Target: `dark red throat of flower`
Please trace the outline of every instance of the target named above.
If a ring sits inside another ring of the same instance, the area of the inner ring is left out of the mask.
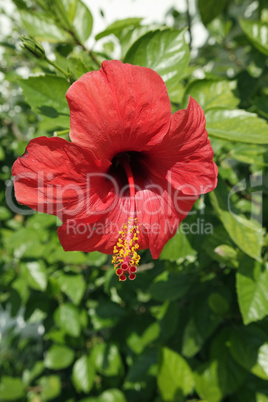
[[[135,184],[133,174],[130,166],[128,154],[123,154],[118,157],[118,161],[123,168],[127,177],[128,181],[130,197],[130,215],[126,223],[124,223],[122,228],[119,232],[119,236],[116,245],[114,246],[112,262],[120,281],[125,281],[128,274],[128,279],[133,280],[136,278],[135,272],[136,272],[140,257],[137,253],[139,247],[138,242],[138,236],[139,232],[137,224],[137,218],[135,218]]]

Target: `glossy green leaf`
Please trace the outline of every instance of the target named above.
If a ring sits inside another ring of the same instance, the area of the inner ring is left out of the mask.
[[[241,216],[236,214],[229,209],[228,202],[228,193],[222,182],[219,182],[218,187],[210,194],[210,198],[215,211],[232,240],[243,252],[255,259],[260,259],[261,252],[263,241],[263,232],[260,226],[254,221],[250,221]]]
[[[0,208],[0,221],[9,219],[11,217],[11,213],[6,207],[2,206]]]
[[[69,128],[69,108],[65,96],[70,84],[63,78],[53,75],[47,75],[35,77],[31,77],[25,80],[20,80],[19,83],[23,90],[24,96],[34,112],[42,116],[43,118],[50,119],[55,128],[60,127]]]
[[[263,318],[268,314],[268,295],[267,291],[268,285],[268,264],[262,264],[259,262],[246,258],[242,258],[240,262],[238,272],[236,276],[236,284],[239,306],[245,325],[255,321],[261,320]]]
[[[89,313],[94,329],[98,331],[98,330],[109,327],[113,327],[125,314],[125,313],[124,309],[117,304],[112,302],[102,302],[96,305],[95,308],[90,308]]]
[[[161,274],[155,278],[154,282],[150,285],[149,290],[150,295],[156,300],[162,301],[169,300],[174,300],[178,299],[182,297],[186,294],[189,289],[191,285],[191,279],[188,275],[181,273],[175,273],[166,271]]]
[[[268,23],[264,22],[248,20],[239,19],[239,22],[242,29],[252,44],[261,52],[266,55],[268,55]]]
[[[183,76],[188,65],[190,56],[189,49],[185,39],[185,31],[180,31],[169,29],[164,30],[158,30],[150,32],[143,36],[134,43],[127,53],[124,60],[125,62],[151,68],[161,75],[167,86],[167,89],[174,89],[174,84],[178,83]]]
[[[55,322],[60,328],[64,330],[65,333],[74,337],[78,337],[80,335],[81,327],[80,320],[79,311],[76,307],[69,303],[64,303],[66,304],[61,304],[55,312],[54,314],[54,318]]]
[[[206,128],[210,136],[231,141],[235,141],[256,144],[268,144],[268,125],[266,121],[258,117],[256,114],[247,112],[243,110],[232,110],[215,109],[211,110],[208,110],[206,114]]]
[[[23,373],[23,382],[29,384],[44,371],[45,367],[43,361],[37,361],[34,366],[31,370],[25,370]]]
[[[118,389],[109,389],[101,393],[98,397],[94,397],[84,398],[79,401],[81,402],[127,402],[127,401],[123,393]]]
[[[162,252],[160,256],[160,259],[166,259],[170,261],[176,261],[179,263],[186,259],[187,260],[192,261],[195,259],[196,255],[196,251],[192,248],[190,243],[186,235],[185,235],[181,230],[176,233],[174,237],[168,241],[168,242],[164,247]]]
[[[217,360],[215,360],[210,362],[204,363],[196,368],[194,377],[195,381],[196,390],[200,398],[202,398],[210,402],[221,402],[223,397],[223,392],[220,386],[220,380],[218,374],[218,366],[219,364]]]
[[[221,315],[227,313],[230,307],[229,302],[224,296],[219,293],[216,293],[214,292],[209,295],[208,302],[209,306],[214,313]]]
[[[236,87],[236,83],[233,81],[217,81],[209,80],[203,79],[205,80],[197,80],[192,82],[187,88],[184,96],[183,107],[187,107],[189,95],[194,98],[205,111],[215,108],[220,108],[233,109],[237,107],[239,103],[239,99],[234,95],[234,91]]]
[[[72,377],[73,382],[77,391],[82,391],[86,393],[88,393],[91,389],[93,385],[94,380],[95,372],[92,361],[91,360],[88,356],[84,355],[78,359],[73,366]]]
[[[76,306],[77,305],[79,304],[84,294],[86,287],[86,285],[83,276],[78,274],[79,275],[68,275],[61,273],[57,280],[61,288],[61,291],[65,293],[73,302]]]
[[[98,251],[94,251],[96,252],[87,253],[87,261],[88,265],[93,266],[99,267],[104,264],[107,260],[107,255],[99,252]]]
[[[217,371],[218,381],[222,394],[225,396],[229,395],[235,392],[244,382],[247,376],[246,370],[239,365],[233,358],[230,352],[229,342],[233,332],[230,328],[224,328],[219,332],[218,332],[212,341],[210,351],[210,361],[218,361],[217,367]]]
[[[41,395],[42,401],[47,401],[51,400],[55,398],[60,394],[61,390],[61,382],[59,377],[55,375],[51,375],[49,376],[44,376],[39,379],[38,382],[41,388]]]
[[[96,370],[101,374],[105,376],[122,376],[124,372],[124,368],[123,364],[118,347],[114,344],[109,344],[103,343],[95,346],[92,350],[92,357]]]
[[[127,338],[127,344],[130,348],[132,350],[137,354],[139,354],[143,352],[147,346],[151,344],[159,337],[160,333],[160,326],[158,322],[154,322],[146,327],[142,333],[140,334],[138,330],[136,331],[131,331],[130,335]]]
[[[267,119],[268,117],[268,101],[267,96],[258,96],[260,97],[255,97],[255,99],[253,101],[254,106],[256,106],[257,110],[257,111],[259,114]]]
[[[24,276],[29,286],[34,289],[38,290],[43,291],[46,289],[47,285],[47,272],[46,267],[43,261],[41,260],[39,261],[34,261],[28,262],[22,265],[21,269],[22,269],[23,276]]]
[[[102,38],[111,34],[114,34],[116,37],[124,28],[128,27],[129,28],[134,27],[139,25],[142,20],[142,18],[126,18],[128,19],[118,20],[111,24],[103,31],[96,35],[95,39],[98,40]]]
[[[194,385],[194,381],[192,372],[189,366],[185,360],[177,353],[167,348],[163,348],[161,354],[161,359],[159,365],[159,369],[157,377],[157,383],[162,397],[164,401],[178,400],[178,399],[191,393],[193,389]]]
[[[237,145],[233,146],[229,153],[232,158],[238,160],[236,161],[242,162],[248,164],[255,164],[259,166],[268,166],[268,151],[265,147],[254,145],[256,146],[251,145],[250,147],[246,144],[239,144]],[[267,112],[267,116],[268,118],[268,114]]]
[[[198,0],[198,7],[201,17],[202,20],[205,25],[207,24],[220,14],[224,9],[226,5],[226,0]]]
[[[128,51],[135,42],[140,38],[146,34],[151,31],[153,31],[159,28],[159,26],[155,25],[138,25],[134,27],[126,27],[117,33],[117,36],[120,42],[121,48],[121,58],[124,58]]]
[[[56,261],[58,261],[62,262],[66,264],[84,264],[87,260],[85,253],[83,253],[79,251],[75,251],[67,252],[63,250],[62,246],[61,246],[58,241],[58,247],[55,247],[55,244],[47,244],[47,248],[46,250],[48,253],[47,258],[48,262],[52,263]]]
[[[182,344],[182,355],[188,358],[190,358],[196,355],[202,347],[205,341],[203,337],[199,332],[193,318],[190,318],[187,324],[185,325],[184,330]]]
[[[215,312],[211,306],[210,300],[211,294],[215,293],[208,290],[206,290],[199,293],[194,299],[192,303],[192,312],[191,317],[192,315],[194,321],[195,327],[200,337],[202,337],[203,341],[207,339],[216,329],[220,324],[222,322],[223,318],[219,312]]]
[[[129,369],[127,373],[126,380],[128,382],[132,382],[134,383],[142,381],[152,366],[156,365],[157,361],[158,354],[156,348],[150,348],[145,351],[134,360],[133,364]]]
[[[105,391],[98,397],[98,402],[127,402],[127,400],[123,393],[118,389],[109,389]]]
[[[32,36],[38,40],[42,41],[46,41],[55,43],[59,42],[70,41],[71,37],[68,33],[55,24],[53,20],[49,15],[40,13],[36,14],[32,12],[20,10],[20,16],[24,27],[29,35]]]
[[[61,0],[68,20],[73,28],[74,31],[79,40],[83,43],[88,39],[91,33],[93,24],[93,19],[91,13],[86,5],[80,0]]]
[[[235,330],[234,331],[230,339],[230,348],[232,355],[237,362],[238,363],[247,370],[251,372],[256,376],[267,381],[268,379],[268,349],[267,334],[257,326],[253,324],[247,327],[241,327]]]
[[[14,401],[19,399],[22,400],[24,395],[25,395],[25,391],[24,386],[20,378],[5,376],[4,375],[1,379],[0,386],[0,399],[4,401]]]
[[[74,356],[74,351],[66,346],[60,345],[53,345],[48,351],[45,356],[45,358],[44,363],[46,367],[51,369],[58,370],[63,369],[69,366],[73,362]]]

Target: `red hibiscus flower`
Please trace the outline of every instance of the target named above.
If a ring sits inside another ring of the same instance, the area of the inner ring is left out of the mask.
[[[25,154],[14,163],[12,173],[15,177],[15,194],[18,202],[39,211],[59,216],[63,223],[58,229],[58,235],[64,250],[97,251],[113,254],[113,263],[120,280],[134,279],[139,260],[138,249],[150,249],[153,258],[158,258],[164,245],[175,233],[181,221],[185,218],[200,195],[213,190],[217,182],[217,168],[213,161],[213,152],[205,128],[204,112],[194,99],[190,98],[187,109],[171,114],[171,107],[165,84],[157,73],[150,69],[123,63],[119,61],[104,61],[100,70],[85,74],[69,88],[66,96],[70,107],[70,142],[60,138],[40,137],[29,142]]]

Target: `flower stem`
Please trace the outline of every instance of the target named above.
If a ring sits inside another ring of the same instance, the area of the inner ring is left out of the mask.
[[[67,134],[69,134],[69,131],[71,130],[67,129],[66,130],[58,131],[54,131],[54,136],[57,136],[55,137],[60,136]]]
[[[62,68],[57,64],[54,62],[50,60],[46,57],[45,60],[51,65],[58,70],[59,70],[69,81],[70,77],[69,73]]]
[[[97,67],[100,68],[101,66],[101,64],[95,56],[93,52],[90,50],[86,48],[86,47],[79,39],[76,35],[74,31],[70,30],[67,30],[67,31],[73,38],[76,44],[82,48],[85,52],[87,52],[90,57]]]

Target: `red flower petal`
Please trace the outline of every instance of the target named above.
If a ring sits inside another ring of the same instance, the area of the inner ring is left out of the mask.
[[[203,110],[191,96],[186,110],[181,110],[172,115],[171,124],[170,129],[160,146],[155,146],[152,153],[148,153],[149,158],[148,165],[160,178],[163,174],[173,187],[188,195],[198,195],[206,193],[213,190],[217,184],[217,168],[213,160],[213,150],[209,141],[205,127],[205,118]]]
[[[90,149],[97,155],[111,160],[116,154],[125,151],[140,151],[160,142],[169,129],[171,114],[171,107],[164,82],[158,74],[150,69],[114,61],[103,61],[101,70],[88,73],[84,75],[70,87],[66,95],[69,104],[71,129],[70,136],[71,140],[78,145]]]
[[[56,215],[63,220],[74,216],[78,218],[88,216],[92,211],[96,214],[104,209],[109,201],[109,182],[103,177],[111,163],[108,161],[95,158],[89,150],[85,151],[81,148],[61,138],[54,138],[40,137],[31,141],[27,147],[24,155],[16,160],[12,169],[12,175],[15,176],[15,194],[18,202],[38,211]],[[87,175],[92,173],[92,178]],[[91,179],[90,183],[87,181]]]

